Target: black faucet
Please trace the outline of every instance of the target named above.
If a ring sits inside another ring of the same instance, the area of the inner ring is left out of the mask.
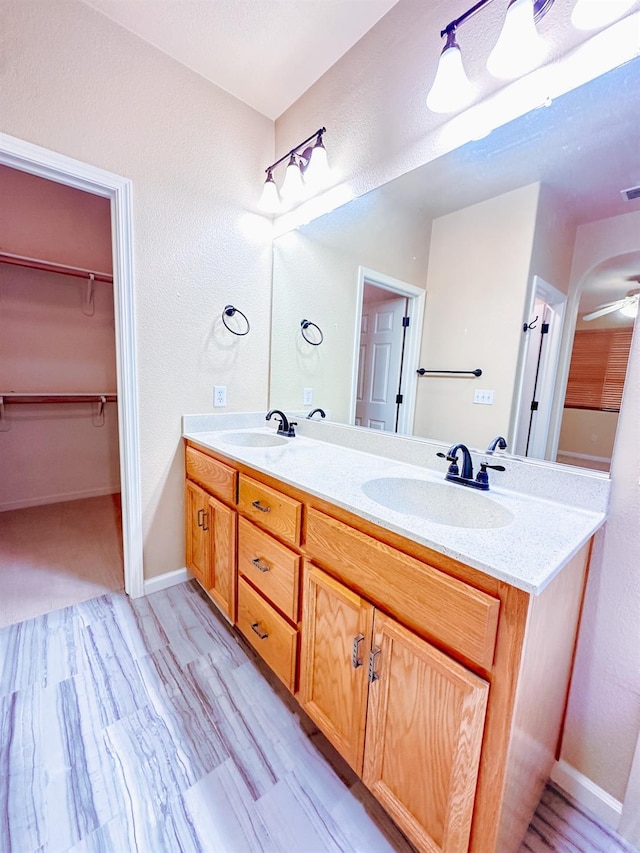
[[[504,471],[506,467],[499,465],[491,465],[486,462],[480,463],[480,470],[474,480],[473,475],[473,466],[470,452],[466,445],[460,443],[450,447],[446,454],[437,452],[438,457],[445,458],[450,463],[445,480],[481,490],[489,490],[488,468],[493,470]],[[458,469],[458,455],[459,450],[463,454],[462,472]]]
[[[487,448],[486,453],[489,454],[493,454],[497,449],[502,450],[507,450],[507,442],[502,436],[498,436],[492,440]]]
[[[307,414],[307,419],[311,419],[314,415],[314,414],[319,413],[322,419],[326,418],[326,414],[322,408],[316,408],[311,411]]]
[[[297,424],[297,422],[289,422],[285,414],[281,410],[273,409],[266,414],[266,420],[269,421],[273,415],[278,416],[279,424],[276,434],[288,437],[295,437],[295,432],[294,428]]]

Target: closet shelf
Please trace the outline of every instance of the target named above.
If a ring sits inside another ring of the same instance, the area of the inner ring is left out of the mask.
[[[56,273],[88,279],[92,277],[94,281],[109,283],[113,283],[113,275],[105,272],[95,271],[86,269],[19,255],[6,252],[0,251],[0,263],[6,263]]]
[[[111,393],[36,393],[0,392],[0,404],[15,403],[66,403],[99,402],[117,402],[117,394]]]

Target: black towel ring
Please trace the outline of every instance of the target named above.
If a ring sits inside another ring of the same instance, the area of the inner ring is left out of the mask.
[[[245,336],[250,330],[250,325],[246,316],[243,312],[231,305],[226,305],[221,316],[222,316],[222,321],[225,327],[233,334],[239,336]],[[246,324],[246,331],[237,331],[229,326],[225,318],[234,316],[237,312],[244,320]]]
[[[303,319],[301,322],[301,333],[304,339],[310,344],[314,346],[319,346],[323,342],[324,338],[323,334],[321,330],[318,325],[310,321]],[[311,327],[315,328],[321,339],[317,341],[312,340],[305,334],[305,330]]]

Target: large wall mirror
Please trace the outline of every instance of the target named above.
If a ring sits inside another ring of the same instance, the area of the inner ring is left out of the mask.
[[[413,171],[274,241],[273,313],[270,404],[293,412],[320,406],[336,421],[484,448],[496,435],[503,434],[516,454],[603,470],[609,467],[640,285],[640,194],[621,192],[640,185],[640,59],[636,59],[489,134]],[[303,319],[318,325],[324,337],[320,346],[299,334]]]

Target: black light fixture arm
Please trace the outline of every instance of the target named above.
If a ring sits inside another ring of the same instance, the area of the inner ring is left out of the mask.
[[[321,137],[326,132],[326,128],[322,127],[302,142],[293,148],[265,169],[265,172],[268,173],[285,160],[291,157],[292,154],[297,154],[301,148],[313,140]],[[489,2],[489,0],[483,0],[483,2]]]
[[[475,14],[482,8],[493,0],[479,0],[460,16],[448,24],[440,33],[441,37],[454,33],[459,25],[463,23]],[[555,0],[534,0],[534,21],[537,23],[546,13]]]

